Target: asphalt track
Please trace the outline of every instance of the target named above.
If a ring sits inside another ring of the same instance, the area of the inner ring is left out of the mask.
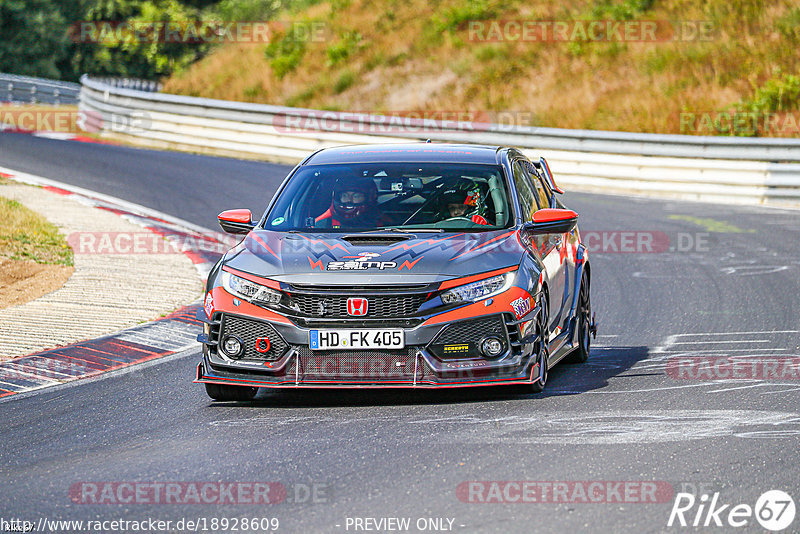
[[[588,364],[557,366],[542,396],[514,388],[437,391],[263,391],[253,404],[214,403],[191,381],[199,350],[124,372],[0,401],[0,518],[83,520],[278,517],[282,532],[355,532],[353,518],[408,517],[414,532],[418,518],[451,518],[453,532],[660,532],[691,530],[667,525],[675,492],[702,488],[708,495],[719,491],[719,503],[754,505],[762,492],[778,488],[800,499],[800,380],[678,378],[667,370],[677,357],[735,356],[745,358],[800,356],[800,212],[572,193],[566,193],[565,204],[579,212],[582,231],[613,249],[614,231],[665,232],[675,250],[647,253],[593,252],[593,301],[601,331]],[[120,197],[214,229],[217,211],[247,206],[259,214],[288,168],[275,165],[37,138],[18,134],[0,134],[0,165]],[[92,481],[172,482],[211,481],[275,481],[287,488],[288,499],[273,505],[121,504],[82,504],[71,501],[70,487]],[[655,481],[673,488],[660,503],[616,502],[480,503],[471,502],[456,489],[466,481]],[[707,531],[764,531],[752,517],[744,528],[708,527]],[[317,499],[306,498],[306,487],[318,485]],[[785,532],[800,531],[800,517]],[[685,517],[693,521],[697,505]]]

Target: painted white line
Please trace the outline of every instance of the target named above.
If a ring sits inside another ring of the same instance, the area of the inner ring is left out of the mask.
[[[769,330],[767,331],[753,331],[731,332],[716,332],[698,333],[694,333],[674,334],[669,337],[703,336],[733,335],[758,334],[783,333],[800,333],[800,330]]]
[[[16,369],[3,366],[0,370],[0,379],[15,378],[26,380],[29,378],[35,381],[41,381],[57,383],[60,382],[56,379],[42,376],[27,372],[21,371]]]
[[[800,390],[800,386],[789,386],[788,389],[783,389],[779,391],[767,391],[761,393],[763,394],[778,394],[786,392],[796,391]],[[774,386],[780,386],[783,384],[771,384]]]
[[[743,386],[734,387],[722,389],[712,390],[707,391],[706,393],[715,393],[732,391],[744,389],[748,389],[767,386],[769,386],[772,384],[765,382],[761,382],[759,383]]]
[[[718,349],[695,350],[684,352],[679,352],[671,353],[671,356],[677,356],[707,353],[718,353],[741,352],[770,351],[786,351],[791,349],[785,348],[769,347],[771,348],[757,348],[735,349],[722,348]]]
[[[715,384],[713,382],[702,382],[704,383],[682,385],[680,386],[669,386],[654,388],[633,390],[615,391],[606,391],[602,390],[590,391],[586,391],[587,394],[618,394],[641,393],[679,389],[702,387]]]
[[[710,344],[714,344],[737,343],[770,343],[772,340],[753,340],[748,339],[744,340],[731,340],[709,341],[694,341],[678,342],[674,342],[673,345],[679,345]]]

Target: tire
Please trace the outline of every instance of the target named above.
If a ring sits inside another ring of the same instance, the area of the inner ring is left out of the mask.
[[[549,319],[546,294],[543,299],[544,305],[536,320],[537,340],[535,344],[536,362],[539,363],[539,373],[538,380],[531,384],[530,388],[533,393],[541,393],[545,387],[549,373],[548,366],[549,362],[548,335],[548,329],[547,327]]]
[[[258,389],[254,387],[240,386],[225,385],[206,383],[205,386],[206,392],[210,398],[219,401],[246,401],[251,400],[256,396]]]
[[[569,358],[569,363],[583,363],[588,360],[590,353],[591,339],[592,335],[591,326],[591,313],[590,288],[586,274],[584,273],[581,283],[577,309],[576,311],[577,321],[577,327],[576,334],[578,338],[578,347],[571,354]]]

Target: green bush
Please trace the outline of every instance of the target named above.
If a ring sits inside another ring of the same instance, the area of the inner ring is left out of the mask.
[[[485,20],[494,16],[496,12],[489,4],[488,0],[468,0],[462,4],[446,9],[443,13],[434,15],[431,20],[435,33],[456,30],[469,21],[474,20]]]
[[[334,94],[339,94],[343,92],[353,85],[356,79],[355,74],[351,71],[347,70],[342,73],[337,80],[333,88]]]
[[[286,34],[270,43],[265,49],[265,55],[275,75],[280,79],[290,72],[296,69],[302,60],[306,50],[305,36],[298,32],[293,25],[292,28]]]
[[[354,54],[363,47],[362,43],[363,39],[362,35],[358,32],[346,32],[338,42],[327,47],[326,52],[328,59],[328,66],[333,66],[345,60]]]
[[[609,0],[599,0],[593,5],[591,13],[591,18],[597,19],[608,18],[619,21],[633,20],[638,16],[651,8],[655,0],[625,0],[621,2]]]
[[[769,80],[763,85],[755,90],[753,97],[751,99],[743,101],[741,107],[749,111],[764,112],[779,112],[790,111],[800,109],[800,76],[794,75],[786,75],[782,78],[773,78]]]
[[[776,22],[776,28],[783,36],[791,41],[796,43],[800,42],[800,7],[795,7],[785,15],[779,18]]]

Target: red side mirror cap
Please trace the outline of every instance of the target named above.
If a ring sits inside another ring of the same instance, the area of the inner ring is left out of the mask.
[[[221,227],[225,232],[236,234],[245,234],[254,228],[255,224],[252,220],[252,212],[248,209],[236,209],[224,211],[218,215],[218,220]]]

